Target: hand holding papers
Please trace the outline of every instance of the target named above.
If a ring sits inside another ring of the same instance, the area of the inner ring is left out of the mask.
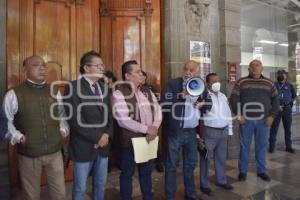
[[[145,137],[138,137],[136,138],[132,138],[132,142],[134,151],[135,162],[138,163],[143,163],[148,161],[157,157],[158,143],[158,137],[148,143]]]

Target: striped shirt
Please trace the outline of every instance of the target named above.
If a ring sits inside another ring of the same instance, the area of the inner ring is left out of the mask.
[[[261,75],[261,78],[256,79],[249,75],[238,80],[233,89],[230,99],[230,103],[234,114],[241,115],[249,119],[250,118],[260,119],[264,118],[268,116],[275,116],[278,110],[279,104],[278,93],[273,81]]]

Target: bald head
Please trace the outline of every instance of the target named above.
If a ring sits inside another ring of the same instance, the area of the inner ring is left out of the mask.
[[[249,75],[255,78],[260,78],[262,74],[263,69],[262,62],[260,60],[254,59],[256,60],[252,60],[249,64],[249,69],[248,67]]]
[[[26,75],[27,78],[37,83],[40,83],[45,81],[46,79],[47,71],[47,67],[45,62],[43,58],[39,56],[29,56],[31,57],[27,57],[23,62],[23,65]]]
[[[185,80],[196,76],[199,75],[199,63],[195,61],[191,60],[187,61],[184,65],[182,73],[182,78],[185,79]]]
[[[32,56],[25,58],[25,60],[23,62],[23,67],[29,66],[31,65],[35,65],[33,64],[42,62],[45,63],[42,57],[38,56]]]

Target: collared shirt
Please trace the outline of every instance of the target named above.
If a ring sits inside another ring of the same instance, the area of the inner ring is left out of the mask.
[[[185,104],[185,108],[184,119],[182,120],[183,124],[182,128],[194,128],[198,126],[200,117],[202,115],[200,115],[201,113],[199,109],[194,107],[193,103],[197,100],[198,97],[193,97],[189,95],[186,96]]]
[[[156,98],[152,92],[151,93],[153,101],[154,112],[154,116],[152,116],[152,113],[150,103],[145,95],[139,90],[135,91],[134,94],[137,100],[139,110],[140,118],[140,122],[134,120],[130,117],[129,116],[129,110],[123,94],[118,90],[117,90],[113,93],[112,100],[113,109],[115,116],[113,117],[115,117],[120,127],[127,129],[133,132],[146,134],[147,132],[148,126],[154,126],[158,128],[160,126],[162,119],[162,113],[160,105],[158,103]]]
[[[24,135],[18,130],[16,128],[13,123],[15,114],[18,112],[18,102],[17,97],[14,90],[10,89],[6,94],[3,101],[3,109],[8,119],[8,132],[6,136],[6,138],[10,138],[10,143],[13,145],[20,142],[20,140]],[[69,134],[69,128],[68,124],[65,119],[64,121],[65,113],[64,107],[62,101],[62,97],[59,91],[58,92],[56,97],[59,105],[58,108],[59,114],[59,116],[61,119],[59,124],[60,128],[60,132],[61,130],[64,134],[64,138],[65,137]],[[32,81],[28,79],[26,79],[30,82],[35,84],[37,84]],[[41,84],[41,85],[46,83],[45,82]]]
[[[91,89],[93,93],[95,93],[95,89],[94,84],[96,84],[100,93],[100,97],[103,102],[103,95],[101,94],[103,94],[101,90],[101,88],[98,82],[94,82],[89,78],[87,76],[83,76],[84,79],[89,83],[90,89]]]
[[[209,95],[211,96],[212,100],[212,107],[210,111],[204,114],[203,118],[204,120],[204,125],[210,127],[217,128],[221,128],[228,127],[228,135],[233,135],[232,121],[232,117],[231,112],[227,98],[224,94],[220,92],[216,95],[213,93],[209,91]]]

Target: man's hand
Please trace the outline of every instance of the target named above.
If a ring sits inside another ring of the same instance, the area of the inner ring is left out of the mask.
[[[63,138],[68,138],[66,137],[70,134],[63,131],[60,131],[60,133]]]
[[[20,143],[24,145],[26,142],[26,137],[23,135],[20,140]]]
[[[200,101],[202,102],[199,101],[197,101],[193,103],[193,106],[198,109],[199,109],[205,105],[205,101]]]
[[[103,133],[103,134],[98,142],[94,147],[96,148],[101,147],[102,148],[108,145],[109,141],[109,135],[107,133]]]
[[[180,98],[185,99],[187,98],[185,97],[189,94],[188,93],[186,89],[184,90],[183,91],[179,93]]]
[[[147,134],[146,136],[146,140],[148,143],[156,138],[157,135],[153,135]]]
[[[272,124],[274,119],[272,116],[270,116],[265,119],[265,124],[269,127],[271,127]]]
[[[157,127],[153,126],[149,126],[147,130],[147,134],[156,136],[158,132],[158,131]]]
[[[238,117],[239,124],[242,124],[240,125],[245,124],[246,120],[244,117],[244,115],[243,117],[242,115]]]

